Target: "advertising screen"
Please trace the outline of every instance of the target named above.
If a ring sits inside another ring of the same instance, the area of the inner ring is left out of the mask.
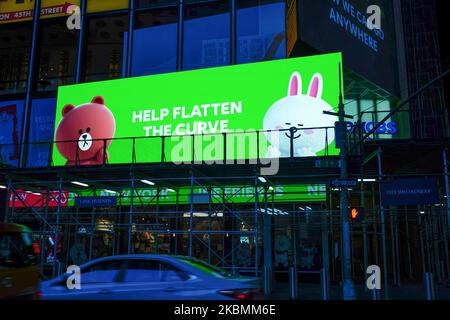
[[[394,22],[393,5],[391,0],[303,0],[298,2],[299,38],[321,52],[330,52],[341,51],[347,67],[393,94],[399,96],[397,69],[395,29]],[[367,13],[368,7],[373,5],[379,6],[381,15],[381,29],[370,30],[367,26],[367,19],[372,15]]]
[[[340,52],[325,55],[239,65],[82,84],[60,87],[58,93],[55,124],[55,145],[53,149],[53,165],[60,166],[133,163],[205,161],[227,159],[246,159],[288,157],[292,152],[299,157],[311,157],[337,154],[334,142],[334,124],[338,117],[323,114],[337,109],[339,93],[339,66],[342,61]]]

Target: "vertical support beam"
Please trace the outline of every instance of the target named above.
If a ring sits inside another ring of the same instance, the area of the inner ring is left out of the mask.
[[[377,212],[376,207],[375,190],[375,186],[373,183],[372,188],[372,210],[374,222],[373,223],[373,252],[375,260],[375,264],[379,266],[378,246],[379,245],[378,240],[378,228],[377,223],[378,225]]]
[[[53,270],[52,274],[53,278],[54,278],[59,275],[59,273],[58,275],[59,270],[57,270],[58,263],[57,256],[57,251],[59,243],[58,240],[59,225],[60,219],[62,191],[62,180],[60,177],[58,184],[58,198],[56,216],[56,224],[54,230],[54,238],[53,259],[54,257],[53,264]]]
[[[399,241],[399,231],[398,214],[398,210],[396,207],[395,212],[394,218],[395,224],[395,242],[396,258],[397,278],[397,284],[400,288],[401,284],[401,273],[400,260]]]
[[[212,204],[212,195],[211,188],[212,187],[208,186],[208,232],[209,230],[208,237],[208,263],[212,264],[211,263],[211,242],[212,244],[211,237],[211,232],[212,226],[211,222]]]
[[[19,160],[18,167],[26,167],[27,159],[28,146],[27,145],[28,141],[28,137],[30,129],[31,108],[32,102],[32,88],[34,76],[35,63],[37,48],[37,43],[38,31],[40,16],[41,0],[35,0],[34,4],[33,19],[33,25],[31,45],[29,60],[29,65],[27,77],[26,92],[24,104],[23,121],[21,130],[20,143],[21,143],[20,148],[21,151]]]
[[[194,205],[193,201],[194,193],[194,177],[193,172],[191,172],[190,183],[190,195],[189,199],[190,207],[190,212],[189,231],[189,256],[192,257],[193,255],[193,221]]]
[[[161,189],[158,185],[157,187],[157,191],[156,204],[156,211],[155,215],[156,217],[156,221],[157,229],[155,234],[154,232],[154,240],[155,238],[154,247],[154,253],[157,254],[158,254],[159,248],[159,236],[161,229],[160,231],[159,223],[159,219],[160,205],[159,207]]]
[[[124,77],[131,77],[132,75],[132,58],[134,39],[134,23],[135,9],[134,11],[135,5],[134,6],[135,1],[133,0],[129,0],[129,25],[127,43],[127,57],[126,61],[127,65],[126,66],[126,74],[121,76]]]
[[[179,222],[179,190],[176,190],[176,203],[175,224],[176,228],[175,239],[175,255],[178,255],[178,241],[179,233],[178,233],[180,229]]]
[[[441,225],[443,233],[444,243],[444,249],[445,261],[447,277],[447,287],[450,287],[450,268],[449,249],[449,238],[447,226],[442,223]],[[444,215],[443,219],[444,221],[446,217]]]
[[[380,196],[379,199],[380,216],[381,230],[382,252],[383,260],[383,267],[384,293],[384,297],[386,300],[389,299],[388,288],[388,274],[387,265],[386,242],[385,219],[385,214],[383,205],[381,199],[381,181],[383,177],[382,173],[381,150],[378,150],[377,155],[378,169],[379,191]]]
[[[390,225],[391,245],[391,252],[392,258],[391,258],[393,274],[393,284],[394,286],[398,286],[398,276],[396,262],[395,238],[395,234],[394,225],[395,224],[391,206],[390,208],[389,206],[389,215]]]
[[[254,202],[254,232],[255,252],[255,276],[258,277],[258,270],[259,258],[258,249],[259,251],[258,242],[258,230],[259,206],[259,202],[258,181],[258,177],[259,176],[255,175],[254,180],[255,204]]]
[[[445,189],[446,195],[447,215],[447,222],[448,230],[450,233],[450,192],[449,183],[448,170],[447,151],[445,147],[442,152],[444,169],[444,173]]]
[[[237,4],[237,0],[229,0],[231,1],[230,28],[230,48],[231,60],[230,58],[231,65],[233,65],[237,63]]]
[[[264,268],[268,271],[264,275],[270,279],[265,279],[264,283],[271,283],[272,277],[272,229],[271,216],[267,212],[268,207],[267,204],[267,193],[269,189],[265,188],[264,199],[264,203],[265,211],[263,215],[263,232]],[[266,295],[270,294],[271,285],[264,287]]]
[[[80,22],[80,28],[78,41],[76,66],[75,81],[76,84],[81,83],[81,79],[83,74],[82,67],[84,61],[83,60],[85,39],[85,35],[88,33],[84,30],[86,29],[86,24],[87,0],[81,0],[80,7],[80,15],[81,13]]]
[[[132,238],[133,218],[133,209],[135,193],[135,182],[134,175],[132,171],[130,171],[130,175],[131,191],[130,196],[131,194],[130,201],[129,217],[128,226],[128,233],[127,250],[128,254],[131,254]]]
[[[184,36],[184,5],[183,0],[179,0],[179,10],[178,31],[178,36],[177,57],[177,71],[179,71],[183,70],[183,66]]]
[[[328,226],[328,222],[327,211],[322,211],[321,216],[322,224],[321,222],[322,230],[322,253],[323,257],[322,259],[323,263],[323,267],[322,281],[322,288],[328,288],[329,286],[329,247]],[[328,290],[323,290],[324,297],[323,295],[324,300],[329,300]]]
[[[439,233],[438,225],[439,221],[439,217],[437,213],[436,212],[436,208],[435,206],[431,208],[431,222],[430,226],[431,232],[431,236],[432,244],[434,252],[434,260],[435,270],[434,275],[436,275],[437,281],[440,282],[442,281],[441,266],[440,248],[439,242],[441,242],[436,240],[437,239],[442,239]]]
[[[336,267],[335,266],[335,261],[336,255],[335,248],[334,235],[334,231],[333,204],[333,197],[331,187],[327,188],[329,195],[329,204],[330,222],[329,220],[330,226],[331,246],[331,252],[332,256],[331,263],[331,281],[335,281],[336,277],[335,272]]]
[[[6,192],[5,207],[5,215],[3,219],[3,222],[6,223],[8,222],[9,210],[9,209],[11,194],[12,180],[10,179],[9,178],[7,184],[6,188]]]
[[[352,276],[351,245],[350,225],[348,211],[348,190],[345,186],[340,189],[340,212],[342,227],[342,234],[343,250],[342,254],[343,268],[343,300],[355,300],[355,291]],[[341,135],[342,139],[340,149],[340,176],[342,179],[346,179],[348,175],[347,168],[348,135],[345,120],[345,114],[342,91],[342,85],[341,76],[342,72],[340,62],[339,65],[339,99],[338,112]]]
[[[405,208],[405,215],[406,241],[407,250],[408,268],[408,279],[412,279],[412,263],[411,250],[410,239],[411,239],[410,235],[409,224],[408,214],[408,210],[409,209]]]
[[[367,232],[366,228],[367,223],[367,219],[364,219],[364,221],[362,221],[362,226],[363,246],[363,273],[365,276],[368,266],[368,259],[367,238]],[[362,181],[360,185],[360,206],[365,209],[365,190],[364,181]],[[365,287],[364,290],[367,291],[367,287]]]
[[[426,278],[427,269],[425,261],[425,253],[423,229],[422,216],[420,212],[420,206],[417,206],[417,214],[419,233],[420,251],[421,255],[422,275],[422,280],[424,285],[427,286],[428,284]]]

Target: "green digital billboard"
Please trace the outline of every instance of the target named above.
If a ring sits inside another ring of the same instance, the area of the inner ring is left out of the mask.
[[[159,162],[164,161],[182,162],[230,159],[246,159],[288,157],[293,152],[296,157],[306,157],[338,154],[334,144],[334,122],[338,119],[322,112],[337,110],[339,91],[339,65],[342,59],[340,53],[331,54],[165,74],[81,84],[60,87],[58,91],[57,112],[55,123],[55,145],[53,149],[53,166],[94,165],[106,162],[111,164]]]
[[[322,184],[305,184],[303,185],[276,185],[272,187],[274,189],[266,189],[260,185],[258,188],[258,202],[264,202],[285,203],[294,202],[299,203],[304,202],[309,203],[326,201],[326,186]],[[251,204],[255,202],[255,187],[251,185],[216,187],[209,188],[200,186],[194,186],[194,196],[200,196],[205,195],[208,197],[202,197],[200,202],[193,198],[193,202],[200,203],[210,202],[214,204],[227,203],[243,204],[247,203]],[[141,188],[135,189],[133,200],[133,205],[138,206],[160,205],[183,204],[189,204],[191,196],[191,188],[187,187],[179,188],[175,190],[168,188],[161,188],[152,187],[148,188]],[[127,206],[131,204],[131,189],[125,189],[112,193],[108,190],[85,191],[81,192],[69,192],[67,206],[71,207],[75,206],[75,201],[76,197],[95,197],[116,196],[118,205]]]

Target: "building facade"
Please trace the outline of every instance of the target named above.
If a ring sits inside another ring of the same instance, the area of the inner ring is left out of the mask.
[[[433,272],[439,282],[449,281],[447,194],[448,190],[444,163],[448,134],[442,84],[437,83],[394,115],[389,113],[403,100],[440,73],[436,25],[429,25],[424,10],[435,11],[432,1],[402,1],[214,0],[122,0],[118,1],[78,0],[71,9],[66,2],[56,0],[12,1],[0,2],[0,154],[4,220],[28,225],[33,228],[41,257],[41,268],[49,277],[61,273],[69,265],[108,255],[126,253],[161,253],[191,255],[235,272],[259,275],[270,269],[278,281],[286,281],[289,267],[293,266],[316,282],[325,274],[325,284],[339,283],[342,277],[342,248],[339,207],[339,192],[329,182],[339,176],[338,157],[328,156],[302,158],[295,155],[281,161],[278,175],[264,178],[258,174],[258,165],[228,166],[140,164],[62,167],[53,165],[52,152],[54,145],[58,87],[62,86],[292,58],[342,51],[345,104],[350,138],[349,175],[360,184],[348,192],[351,206],[364,208],[365,220],[352,222],[352,270],[355,281],[363,281],[368,264],[382,264],[389,287],[406,281],[420,282],[425,272]],[[435,178],[439,200],[427,205],[383,205],[380,200],[381,180],[404,178]],[[381,29],[367,29],[367,6],[374,3],[382,9]],[[79,204],[78,197],[95,199],[101,197],[113,198],[109,204]],[[356,143],[382,120],[383,124],[362,143]]]

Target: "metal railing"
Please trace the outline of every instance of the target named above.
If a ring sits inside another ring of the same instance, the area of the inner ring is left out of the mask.
[[[252,164],[261,164],[260,159],[271,158],[268,154],[263,155],[270,145],[268,136],[277,134],[279,138],[281,151],[280,158],[300,158],[306,156],[295,149],[299,146],[305,146],[304,141],[312,137],[317,145],[317,138],[312,135],[319,135],[319,140],[324,140],[313,149],[316,156],[329,156],[333,152],[337,153],[334,148],[334,127],[322,127],[304,128],[292,127],[287,129],[273,130],[262,130],[182,135],[139,137],[128,137],[105,139],[71,140],[38,142],[26,143],[26,160],[22,157],[8,157],[8,150],[22,150],[22,144],[0,144],[0,167],[21,168],[33,168],[59,166],[64,166],[64,164],[54,162],[53,156],[56,145],[63,146],[67,143],[74,151],[75,157],[69,160],[72,166],[120,164],[155,163],[161,163],[180,160],[184,163],[190,163],[201,164],[205,161],[216,161],[216,163],[229,163],[229,161],[253,160]],[[80,142],[91,142],[104,156],[94,164],[83,158],[83,152],[80,146]],[[203,152],[203,142],[210,143],[213,136],[220,139],[221,152],[212,159],[205,159]],[[182,159],[175,159],[171,156],[172,148],[181,139],[189,139],[188,143],[190,154]],[[118,144],[123,146],[119,161],[109,161],[107,154],[108,149],[111,144]],[[46,154],[45,159],[40,158],[39,153]]]

